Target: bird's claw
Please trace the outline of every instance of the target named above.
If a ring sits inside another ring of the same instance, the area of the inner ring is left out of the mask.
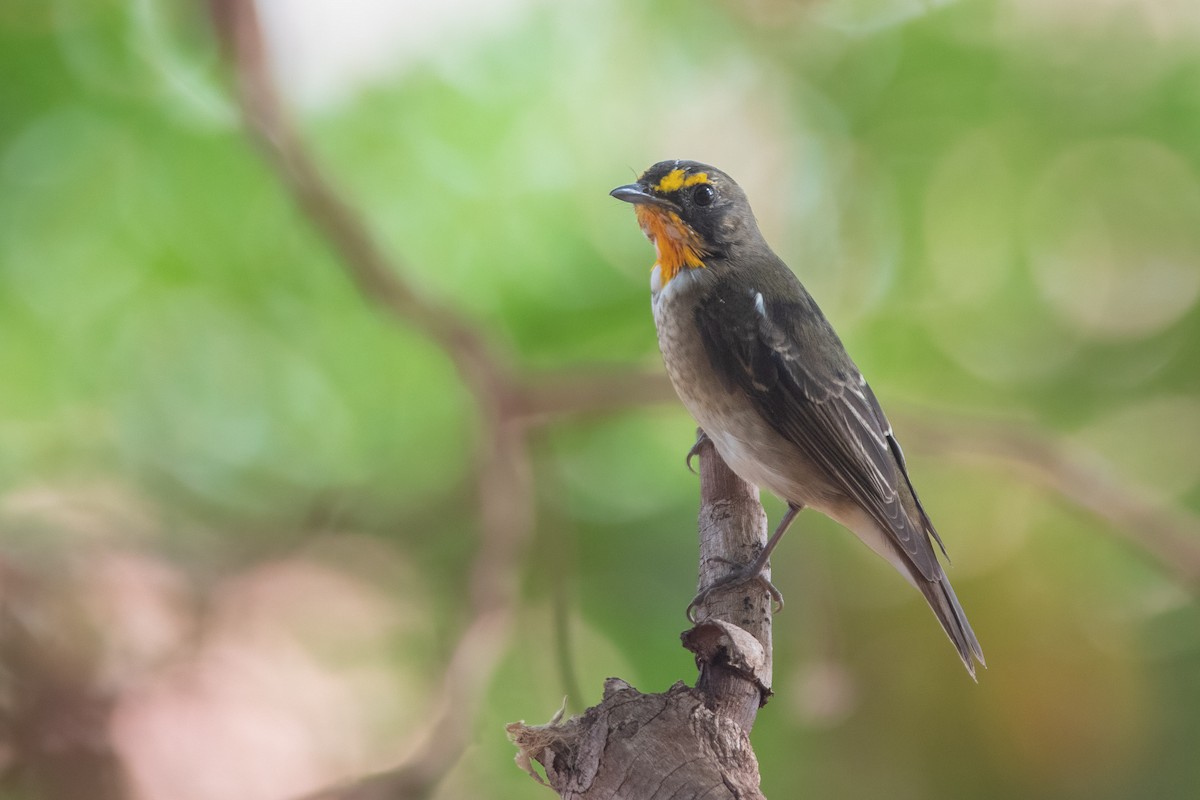
[[[703,430],[699,430],[698,435],[696,440],[686,455],[685,464],[689,470],[695,474],[696,472],[692,465],[692,460],[700,455],[700,448],[710,439]]]
[[[696,594],[687,607],[686,612],[687,619],[693,624],[698,624],[699,620],[695,616],[695,612],[714,591],[760,580],[772,600],[772,613],[779,613],[784,608],[784,602],[782,594],[760,570],[751,575],[746,568],[733,572],[719,579]],[[718,559],[728,563],[726,559]]]

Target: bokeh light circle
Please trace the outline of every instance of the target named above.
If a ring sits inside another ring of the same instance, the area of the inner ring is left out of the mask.
[[[1030,270],[1041,295],[1065,324],[1090,337],[1107,340],[1136,339],[1157,333],[1178,320],[1191,308],[1200,293],[1200,188],[1189,165],[1177,154],[1161,144],[1135,139],[1118,139],[1081,144],[1060,155],[1042,172],[1025,205],[1025,242]]]

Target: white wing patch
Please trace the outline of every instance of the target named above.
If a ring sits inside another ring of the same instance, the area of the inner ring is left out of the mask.
[[[761,292],[756,292],[754,299],[754,307],[758,314],[765,320],[767,319],[767,315],[764,302],[763,296]]]

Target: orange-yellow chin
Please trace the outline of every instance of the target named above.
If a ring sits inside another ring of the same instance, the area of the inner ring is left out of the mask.
[[[703,248],[700,236],[673,211],[652,205],[642,204],[635,207],[637,219],[647,238],[655,245],[658,257],[657,264],[660,269],[661,285],[665,286],[684,268],[703,268],[704,264],[701,257]]]

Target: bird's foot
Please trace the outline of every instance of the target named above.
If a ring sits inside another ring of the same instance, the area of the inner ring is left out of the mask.
[[[779,613],[784,608],[784,601],[781,593],[766,576],[762,569],[756,569],[753,564],[728,574],[701,590],[691,601],[686,610],[687,619],[693,624],[699,623],[695,616],[695,612],[707,599],[714,591],[721,590],[753,582],[761,582],[763,586],[772,599],[773,613]],[[723,559],[718,559],[727,563],[733,563]]]
[[[709,439],[706,433],[701,428],[698,432],[696,441],[689,450],[686,456],[685,464],[689,470],[695,474],[695,470],[692,466],[692,460],[700,455],[700,449]]]

